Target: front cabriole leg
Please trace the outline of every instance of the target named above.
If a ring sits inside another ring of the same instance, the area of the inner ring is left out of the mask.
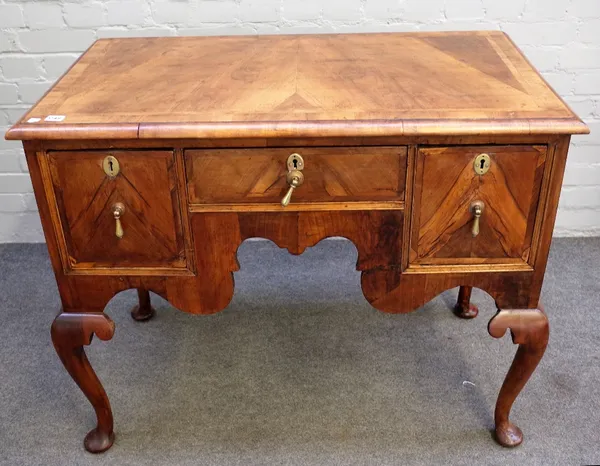
[[[102,340],[110,340],[113,336],[115,327],[113,321],[106,315],[102,313],[61,313],[55,319],[51,328],[51,335],[54,346],[64,366],[93,406],[97,417],[97,427],[87,434],[84,441],[85,448],[92,453],[99,453],[105,451],[111,447],[114,441],[113,424],[113,418],[109,400],[103,387],[88,360],[83,347],[90,344],[94,333]]]
[[[497,314],[491,319],[488,325],[488,332],[495,338],[501,338],[510,328],[512,337],[514,343],[519,345],[517,352],[499,393],[495,411],[495,435],[498,442],[505,447],[513,447],[522,443],[523,435],[520,429],[509,421],[509,416],[513,403],[522,390],[539,363],[547,346],[549,335],[549,327],[548,320],[542,308],[538,309],[508,310],[498,310]]]

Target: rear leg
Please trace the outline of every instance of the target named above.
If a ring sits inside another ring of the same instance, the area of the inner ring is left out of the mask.
[[[138,292],[139,304],[134,307],[131,311],[131,315],[134,320],[139,321],[146,321],[150,319],[154,316],[155,312],[151,305],[150,296],[148,291],[142,288],[138,288]]]
[[[468,286],[461,286],[459,292],[457,303],[453,311],[455,315],[461,318],[466,319],[471,319],[477,316],[479,311],[477,306],[470,303],[471,299],[472,287]]]

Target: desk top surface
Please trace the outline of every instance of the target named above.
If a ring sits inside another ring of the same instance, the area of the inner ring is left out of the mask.
[[[544,81],[505,34],[495,31],[477,32],[203,37],[105,39],[97,41],[41,100],[6,134],[9,139],[169,138],[290,137],[316,137],[432,135],[585,133],[588,129]]]

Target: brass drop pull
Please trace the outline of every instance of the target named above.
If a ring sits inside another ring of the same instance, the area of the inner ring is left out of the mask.
[[[125,206],[122,202],[117,202],[112,206],[112,210],[114,218],[116,222],[116,229],[115,233],[117,238],[121,239],[124,235],[124,231],[122,225],[121,218],[125,212]]]
[[[289,188],[286,194],[281,201],[281,205],[284,207],[288,206],[291,200],[294,190],[304,183],[304,176],[302,172],[304,166],[304,159],[298,154],[291,154],[287,160],[287,165],[288,171],[286,178]]]
[[[287,182],[290,187],[281,202],[282,207],[286,207],[290,203],[292,196],[294,190],[302,184],[304,180],[304,176],[300,170],[294,170],[287,173]]]
[[[484,211],[485,205],[482,201],[476,201],[471,204],[470,209],[471,213],[473,214],[473,218],[472,235],[474,237],[478,236],[480,231],[480,219]]]

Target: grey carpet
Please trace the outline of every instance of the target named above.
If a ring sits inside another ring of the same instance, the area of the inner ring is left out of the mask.
[[[411,315],[388,315],[372,309],[361,295],[354,245],[345,241],[325,241],[296,258],[269,242],[245,242],[239,250],[241,270],[236,276],[236,295],[227,310],[214,316],[194,316],[179,312],[153,294],[157,317],[148,323],[134,323],[127,313],[137,297],[131,290],[113,298],[107,310],[118,326],[111,342],[95,341],[87,351],[110,397],[115,415],[116,443],[110,451],[97,457],[83,451],[82,438],[95,423],[92,409],[59,362],[51,346],[48,329],[60,305],[45,245],[1,245],[0,250],[0,459],[1,465],[290,465],[505,464],[598,464],[600,460],[600,267],[600,238],[555,240],[542,296],[551,322],[551,341],[544,360],[514,407],[512,418],[525,432],[525,443],[514,451],[501,448],[491,439],[494,400],[515,351],[509,337],[497,341],[488,336],[485,325],[494,312],[493,301],[483,292],[475,292],[474,299],[482,311],[475,321],[460,321],[450,312],[457,290],[448,291]]]

